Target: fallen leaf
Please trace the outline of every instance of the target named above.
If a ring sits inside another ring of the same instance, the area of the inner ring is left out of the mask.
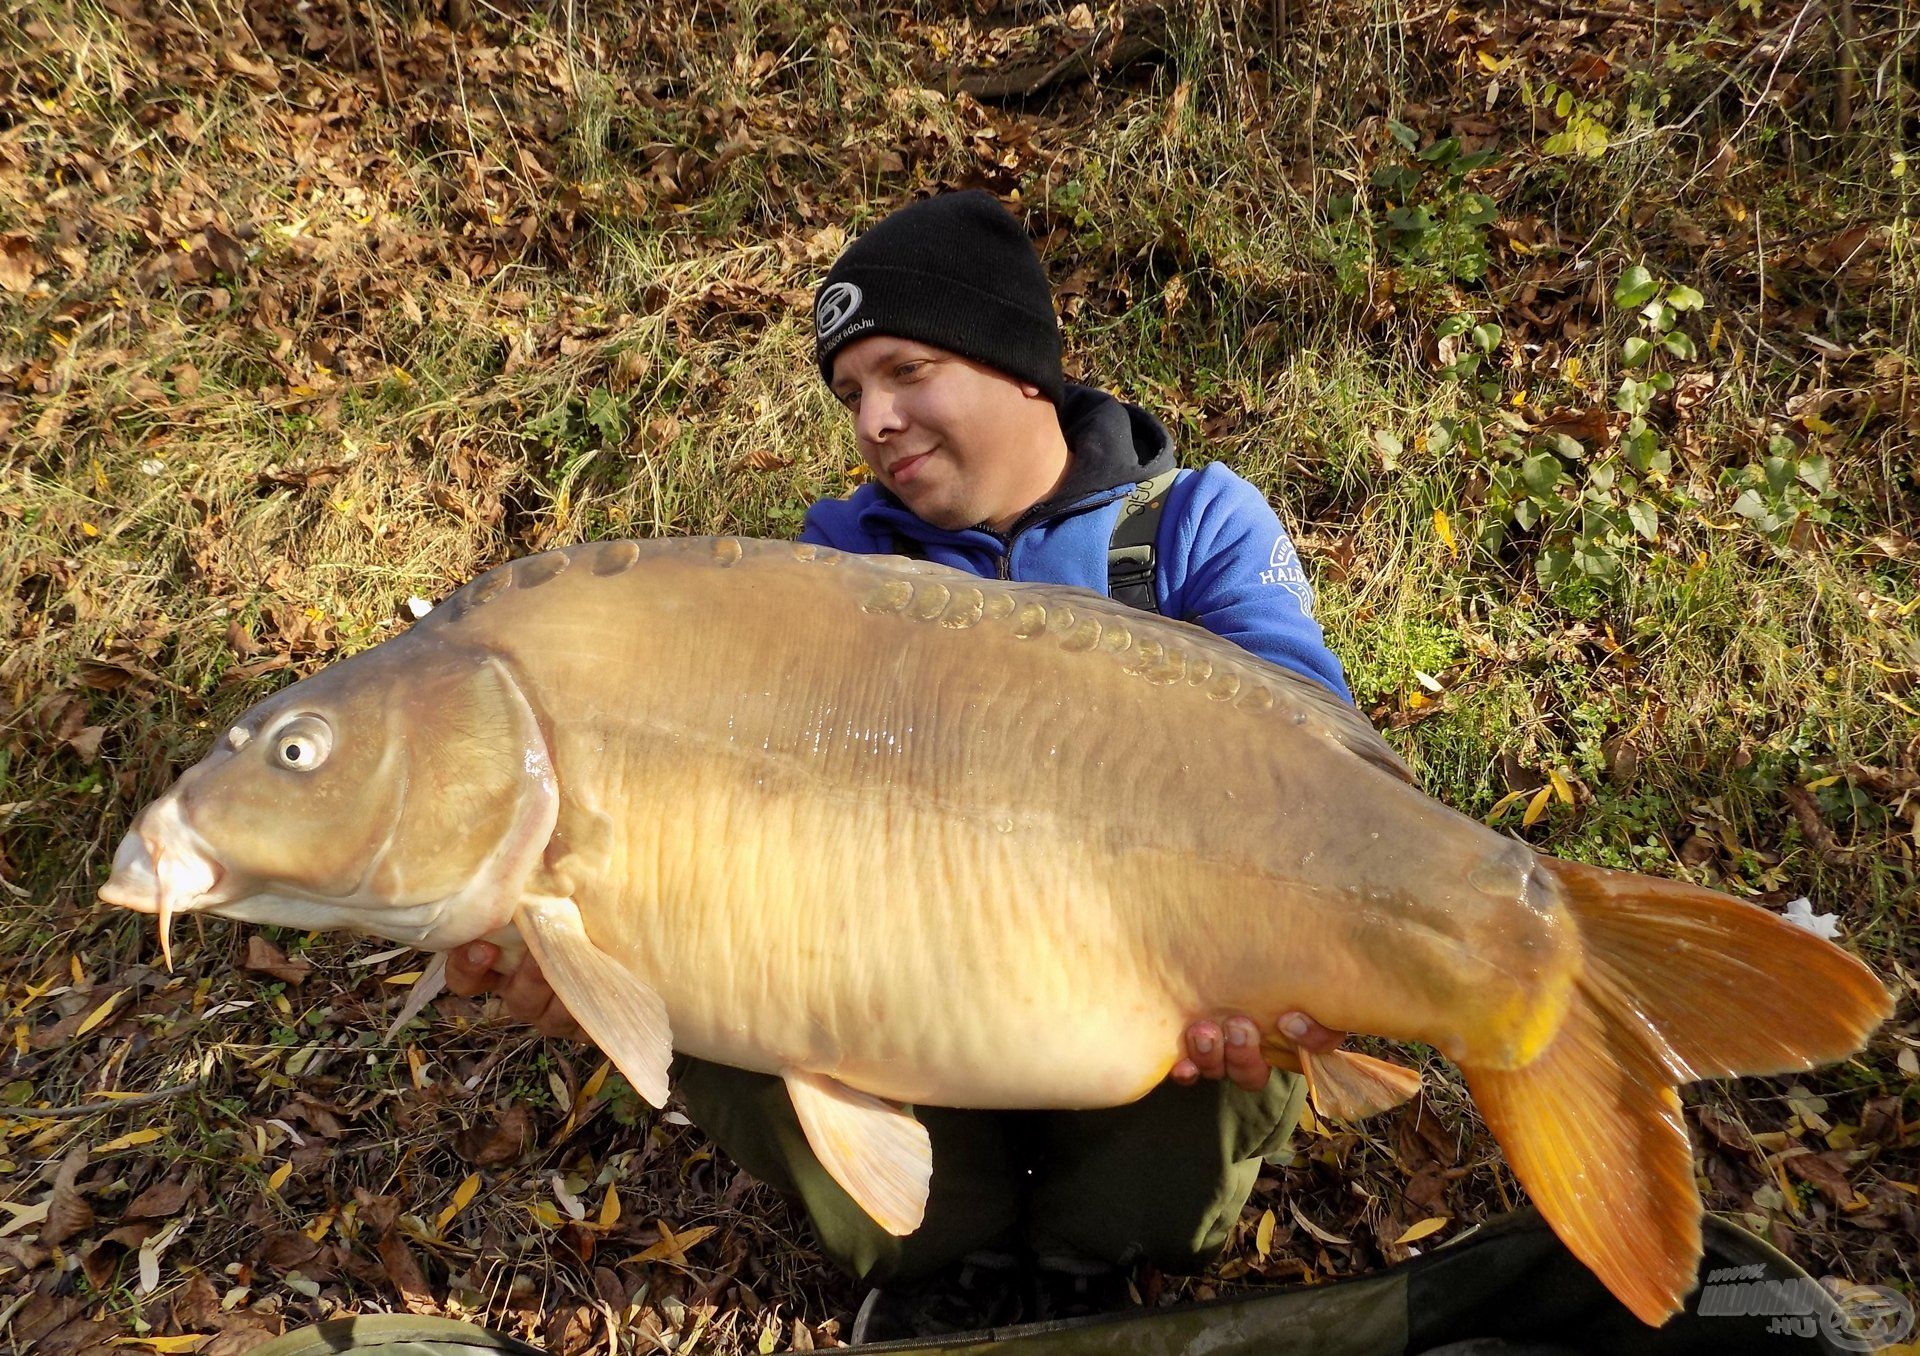
[[[531,1113],[523,1106],[516,1103],[510,1106],[493,1121],[476,1125],[461,1132],[454,1140],[455,1151],[467,1163],[476,1167],[498,1167],[515,1161],[523,1154],[534,1138]]]
[[[1290,1211],[1296,1223],[1308,1233],[1323,1242],[1331,1244],[1350,1245],[1351,1239],[1332,1233],[1318,1226],[1305,1216],[1296,1202],[1290,1206]]]
[[[1438,1231],[1451,1221],[1446,1216],[1434,1216],[1422,1220],[1412,1225],[1393,1241],[1395,1246],[1403,1246],[1427,1237]]]
[[[0,236],[0,289],[21,295],[31,290],[35,276],[47,267],[36,251],[31,238],[22,232]]]
[[[1272,1209],[1263,1212],[1256,1229],[1255,1238],[1255,1249],[1263,1259],[1271,1254],[1276,1223],[1276,1219]]]
[[[290,959],[277,947],[258,933],[251,933],[248,937],[246,956],[241,965],[243,969],[251,972],[268,974],[289,984],[299,984],[311,974],[314,967],[304,960]]]
[[[149,1187],[136,1196],[123,1212],[121,1217],[123,1221],[171,1218],[182,1210],[193,1193],[193,1185],[186,1178],[176,1181],[164,1181]]]
[[[430,1314],[438,1312],[432,1293],[420,1265],[403,1237],[396,1231],[388,1231],[378,1240],[377,1249],[385,1273],[399,1293],[407,1310],[417,1314]]]

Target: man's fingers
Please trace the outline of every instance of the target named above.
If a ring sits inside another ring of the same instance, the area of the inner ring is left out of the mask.
[[[1260,1052],[1258,1031],[1253,1022],[1245,1018],[1235,1017],[1226,1022],[1225,1073],[1237,1086],[1249,1091],[1257,1091],[1266,1085],[1270,1071]]]
[[[1187,1031],[1188,1053],[1199,1077],[1218,1079],[1225,1074],[1224,1033],[1218,1025],[1208,1020],[1192,1024]]]
[[[491,989],[498,978],[493,972],[493,966],[500,956],[499,948],[483,942],[474,942],[449,952],[446,970],[446,985],[449,990],[458,996],[471,997]]]
[[[504,1005],[509,1014],[521,1021],[537,1025],[549,1005],[556,1002],[553,992],[533,958],[528,956],[500,991]]]
[[[1278,1031],[1296,1046],[1312,1053],[1324,1054],[1333,1051],[1344,1041],[1347,1033],[1324,1027],[1306,1014],[1299,1012],[1290,1012],[1280,1017]]]

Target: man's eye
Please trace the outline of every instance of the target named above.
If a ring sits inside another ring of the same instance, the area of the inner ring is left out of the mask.
[[[928,364],[923,360],[914,360],[900,364],[895,370],[895,376],[905,379],[912,379],[918,376]]]

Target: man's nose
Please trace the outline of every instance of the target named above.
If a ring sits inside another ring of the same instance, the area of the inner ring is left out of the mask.
[[[906,427],[898,402],[886,391],[873,391],[862,394],[857,413],[857,435],[864,441],[876,444],[885,442],[889,435]]]

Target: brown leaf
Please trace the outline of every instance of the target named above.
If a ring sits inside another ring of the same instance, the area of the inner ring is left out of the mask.
[[[513,1162],[522,1155],[533,1140],[532,1114],[523,1106],[517,1103],[509,1106],[494,1122],[477,1124],[461,1132],[455,1139],[455,1150],[463,1160],[476,1167],[494,1167]]]
[[[123,1223],[138,1220],[170,1219],[183,1209],[193,1193],[193,1185],[184,1178],[180,1180],[156,1183],[140,1193],[127,1207],[122,1216]]]
[[[407,1310],[417,1314],[437,1313],[438,1309],[423,1272],[404,1239],[397,1231],[389,1230],[379,1240],[377,1249],[387,1276],[399,1293]]]
[[[1795,1154],[1784,1158],[1785,1165],[1791,1175],[1812,1183],[1818,1191],[1834,1205],[1839,1206],[1852,1199],[1854,1192],[1847,1178],[1844,1153],[1834,1152]]]
[[[35,276],[47,266],[35,251],[31,238],[23,233],[15,233],[0,237],[0,290],[20,294],[30,292]]]
[[[55,1247],[91,1227],[94,1218],[92,1207],[79,1192],[76,1185],[78,1177],[85,1165],[89,1150],[85,1144],[75,1146],[67,1155],[55,1176],[47,1214],[39,1232],[39,1240],[44,1246]]]
[[[247,58],[228,48],[219,54],[220,64],[227,69],[244,76],[251,82],[263,90],[272,91],[279,87],[280,81],[278,73],[270,63]]]
[[[222,1316],[220,1293],[204,1274],[195,1272],[181,1291],[173,1300],[171,1310],[174,1322],[182,1331],[203,1330],[217,1326]]]
[[[400,1205],[395,1197],[388,1195],[378,1195],[368,1192],[364,1188],[355,1187],[354,1194],[362,1222],[372,1229],[382,1233],[391,1230],[400,1213]]]
[[[311,1261],[319,1253],[319,1244],[298,1232],[280,1232],[269,1237],[259,1252],[259,1261],[281,1272],[298,1268]]]
[[[268,974],[289,984],[299,984],[312,973],[313,966],[306,961],[288,958],[272,943],[257,933],[249,935],[246,955],[241,967],[248,971]]]
[[[69,738],[66,743],[84,763],[90,765],[97,759],[100,745],[106,731],[103,726],[89,726],[82,729]]]

